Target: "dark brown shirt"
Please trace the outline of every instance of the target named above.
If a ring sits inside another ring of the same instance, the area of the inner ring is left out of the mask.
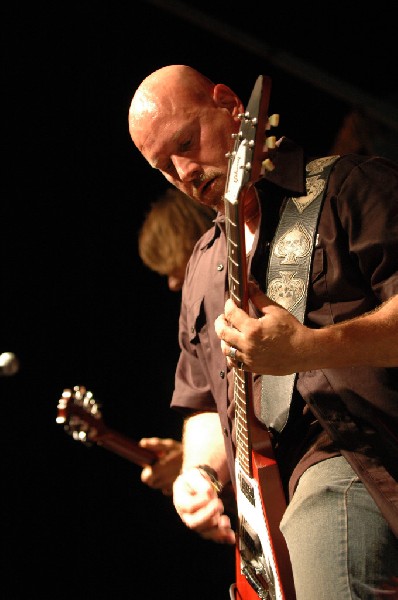
[[[371,310],[398,292],[398,165],[384,158],[349,155],[339,159],[333,167],[319,220],[317,241],[310,274],[305,322],[310,327],[316,328],[346,320]],[[188,266],[182,296],[179,330],[181,352],[176,372],[175,385],[171,406],[188,414],[205,411],[218,411],[225,437],[227,453],[232,480],[234,476],[234,461],[233,400],[227,395],[230,390],[228,369],[214,329],[214,320],[222,313],[227,293],[227,269],[226,242],[223,217],[219,215],[214,228],[205,234],[196,246]],[[358,368],[298,373],[288,426],[275,442],[275,449],[285,486],[292,494],[299,477],[306,468],[322,459],[339,453],[340,449],[319,424],[310,408],[317,403],[317,386],[323,399],[325,387],[318,380],[326,377],[330,390],[330,402],[343,403],[361,428],[373,424],[376,415],[388,420],[392,439],[398,440],[398,369],[362,369]],[[305,195],[305,158],[301,149],[285,138],[273,159],[277,168],[257,184],[262,216],[249,260],[250,273],[264,290],[269,249],[279,218],[281,208],[288,197]],[[258,378],[254,384],[255,405],[259,407]],[[393,444],[388,450],[396,459],[398,464],[398,446]],[[358,444],[355,436],[347,442],[354,447]],[[382,444],[377,451],[383,456]]]

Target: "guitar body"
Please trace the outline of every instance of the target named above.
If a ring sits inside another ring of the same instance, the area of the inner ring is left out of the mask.
[[[234,386],[236,441],[236,454],[235,465],[238,524],[236,551],[236,582],[230,589],[231,600],[296,600],[289,553],[279,526],[286,507],[286,502],[278,467],[274,457],[271,439],[267,428],[259,422],[254,413],[253,396],[253,375],[242,368],[234,367]],[[246,196],[253,183],[258,180],[264,169],[272,169],[273,165],[268,156],[268,149],[274,147],[275,141],[265,141],[265,131],[273,125],[274,119],[267,116],[271,83],[269,78],[260,75],[256,82],[245,113],[240,115],[242,123],[236,139],[234,150],[231,154],[225,194],[226,229],[228,250],[228,282],[229,294],[237,306],[248,312],[248,295],[244,212]]]
[[[234,599],[239,600],[258,600],[259,598],[269,600],[295,600],[295,594],[290,559],[285,540],[279,528],[280,522],[286,508],[286,502],[278,467],[274,457],[270,436],[265,427],[261,426],[254,415],[250,423],[250,430],[253,443],[257,437],[262,445],[260,450],[251,450],[252,477],[242,466],[238,458],[235,462],[235,468],[237,491],[238,523],[236,554],[236,586]]]
[[[295,596],[290,560],[285,540],[280,530],[279,525],[286,507],[284,494],[276,461],[271,457],[264,456],[253,451],[252,456],[253,477],[249,477],[236,460],[238,520],[239,526],[237,542],[236,575],[237,589],[243,600],[257,600],[261,598],[283,600],[293,600]]]

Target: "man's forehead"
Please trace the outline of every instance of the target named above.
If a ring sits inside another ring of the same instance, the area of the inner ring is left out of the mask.
[[[145,157],[153,168],[159,168],[159,164],[173,152],[173,150],[181,138],[184,134],[185,129],[184,127],[176,129],[169,123],[160,128],[152,124],[153,126],[150,130],[148,135],[142,148],[142,152]]]
[[[158,163],[162,161],[175,151],[182,140],[191,134],[198,122],[197,115],[190,111],[181,110],[176,114],[170,114],[160,113],[156,115],[152,113],[148,118],[143,120],[141,131],[141,151],[152,167],[159,168]]]
[[[198,102],[194,102],[191,95],[186,89],[180,94],[167,93],[166,89],[152,86],[138,90],[132,101],[130,109],[130,132],[133,140],[142,154],[153,168],[159,168],[159,164],[166,160],[181,139],[198,121],[198,114],[204,108]]]

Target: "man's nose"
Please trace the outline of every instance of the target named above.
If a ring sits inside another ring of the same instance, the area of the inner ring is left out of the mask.
[[[201,170],[199,165],[190,158],[183,157],[177,156],[179,157],[173,157],[173,163],[179,178],[181,182],[191,181],[197,178],[201,174]]]

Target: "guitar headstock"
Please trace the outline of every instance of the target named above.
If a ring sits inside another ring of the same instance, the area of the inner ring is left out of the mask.
[[[99,404],[95,400],[92,393],[83,386],[76,386],[72,389],[64,389],[57,406],[57,415],[56,422],[64,425],[65,431],[75,439],[86,444],[97,441],[104,433],[106,428],[103,422]]]
[[[224,200],[233,204],[238,202],[240,192],[245,185],[255,182],[267,171],[272,171],[274,166],[269,156],[269,150],[275,149],[276,141],[275,136],[266,134],[274,127],[279,125],[279,114],[268,116],[271,87],[271,78],[261,75],[257,79],[244,113],[239,115],[241,122],[239,132],[233,135],[235,142],[233,151],[227,155],[230,161]]]

